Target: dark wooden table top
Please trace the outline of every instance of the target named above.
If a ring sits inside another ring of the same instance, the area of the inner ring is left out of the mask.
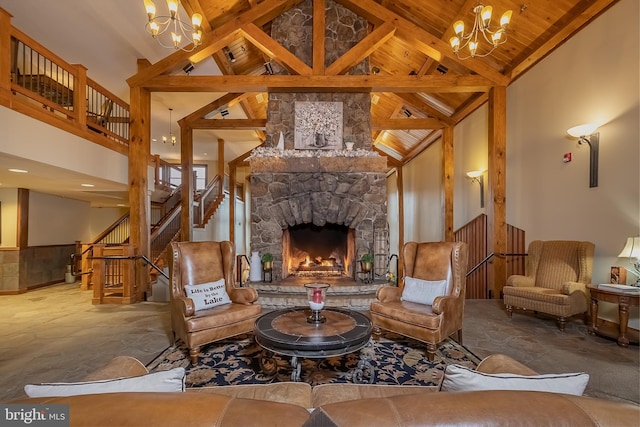
[[[295,307],[270,312],[263,315],[255,322],[254,331],[257,343],[264,348],[278,354],[310,358],[321,358],[346,354],[357,351],[366,345],[371,337],[372,329],[372,324],[370,319],[362,313],[351,310],[335,308],[325,308],[321,313],[326,318],[326,322],[317,324],[307,322],[307,317],[311,316],[311,309],[303,307]]]

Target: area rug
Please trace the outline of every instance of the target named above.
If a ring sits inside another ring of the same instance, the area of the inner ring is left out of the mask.
[[[177,367],[184,367],[186,371],[186,387],[199,387],[250,384],[263,384],[290,381],[292,371],[290,357],[276,355],[277,371],[270,376],[261,372],[259,359],[263,349],[254,341],[253,334],[244,334],[229,339],[216,342],[203,347],[197,365],[190,365],[187,347],[181,346],[167,349],[146,366],[152,372],[167,370]],[[474,369],[481,360],[471,352],[451,339],[446,340],[440,344],[434,361],[430,362],[426,357],[426,346],[422,343],[396,334],[384,333],[379,340],[374,340],[367,350],[374,354],[371,363],[375,372],[374,384],[431,386],[439,384],[448,364],[458,364]],[[359,352],[321,359],[301,359],[302,370],[301,380],[312,385],[352,382],[350,372],[357,366],[359,359]]]

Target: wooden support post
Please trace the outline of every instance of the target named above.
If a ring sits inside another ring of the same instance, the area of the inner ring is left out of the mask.
[[[142,87],[132,87],[130,91],[130,138],[128,164],[129,178],[130,232],[130,243],[135,246],[136,254],[150,257],[150,197],[148,187],[148,167],[150,159],[150,134],[151,110],[150,92]],[[136,259],[136,301],[143,301],[150,286],[149,268],[142,259]]]
[[[236,198],[235,190],[236,184],[236,165],[229,162],[229,194],[230,198],[229,207],[229,240],[235,245],[235,204]],[[240,263],[235,267],[240,269]],[[236,246],[235,246],[237,251],[237,244]]]
[[[314,75],[325,75],[325,48],[326,10],[326,0],[314,0],[313,3],[313,59],[312,57],[313,62],[312,66]]]
[[[220,178],[220,184],[218,194],[220,196],[223,194],[224,188],[225,166],[224,153],[224,144],[225,144],[223,139],[218,139],[218,155],[217,164],[218,174]]]
[[[7,102],[10,98],[10,94],[12,71],[11,69],[12,65],[11,30],[12,26],[11,21],[11,15],[0,7],[0,99],[2,99],[2,103],[5,104],[5,97]]]
[[[488,246],[491,252],[498,254],[507,252],[506,190],[506,86],[496,86],[489,91],[488,161],[489,165],[488,176],[488,198],[489,202],[487,210],[488,216]],[[490,270],[490,279],[489,283],[493,283],[492,298],[500,299],[502,290],[506,281],[507,267],[505,258],[497,256],[493,258]]]
[[[403,274],[403,249],[405,240],[404,231],[404,205],[403,182],[403,168],[401,165],[396,167],[397,177],[398,206],[398,248],[399,252],[398,257],[398,263],[397,280],[399,281]]]
[[[75,65],[77,72],[73,93],[73,102],[74,108],[73,113],[81,128],[85,128],[87,123],[87,68],[79,64]]]
[[[193,174],[193,130],[189,124],[181,120],[179,123],[181,131],[181,139],[180,144],[182,169],[181,174],[182,189],[181,196],[181,220],[180,241],[191,241],[193,236],[193,227],[194,221],[193,208],[195,185]],[[200,203],[204,203],[203,199]]]
[[[450,242],[454,240],[453,224],[454,194],[454,184],[453,180],[454,172],[454,158],[453,135],[453,127],[448,126],[443,129],[443,179],[444,203],[444,236],[445,240]]]

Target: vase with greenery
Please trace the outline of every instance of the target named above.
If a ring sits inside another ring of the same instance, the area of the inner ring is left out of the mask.
[[[364,272],[368,272],[372,270],[374,258],[372,253],[366,253],[362,255],[360,259],[361,269]]]
[[[273,256],[271,253],[267,252],[262,255],[261,259],[263,267],[263,270],[268,271],[272,270]]]

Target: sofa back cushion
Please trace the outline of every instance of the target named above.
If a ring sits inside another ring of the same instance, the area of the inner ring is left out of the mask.
[[[563,283],[569,281],[574,282],[578,280],[580,270],[579,259],[579,247],[582,242],[566,241],[546,241],[542,246],[536,276],[536,286],[558,290],[562,290]]]

